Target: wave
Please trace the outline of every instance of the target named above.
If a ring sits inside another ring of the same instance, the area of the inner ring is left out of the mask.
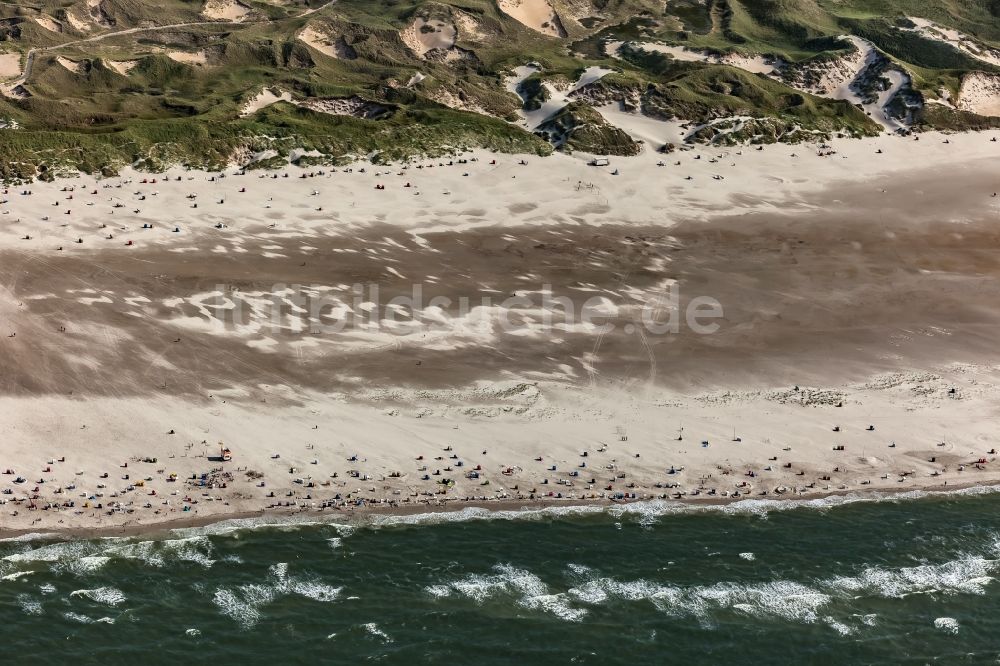
[[[15,581],[21,578],[36,572],[29,570],[20,570],[0,577],[0,580],[7,581]]]
[[[478,604],[499,600],[508,600],[523,608],[541,611],[563,620],[580,621],[596,608],[625,603],[648,603],[661,612],[673,617],[694,619],[707,628],[715,627],[726,614],[733,613],[751,617],[809,624],[822,623],[844,636],[859,628],[876,626],[877,614],[852,615],[839,619],[835,614],[838,609],[846,610],[862,598],[898,599],[913,594],[984,594],[1000,565],[1000,561],[980,554],[964,553],[949,561],[908,567],[868,566],[854,574],[800,581],[782,579],[756,582],[724,581],[700,585],[680,585],[643,579],[628,581],[602,575],[594,569],[576,564],[566,566],[570,585],[565,591],[554,590],[534,573],[508,564],[495,565],[490,573],[466,575],[455,580],[425,587],[425,592],[436,599],[463,598]],[[986,549],[994,553],[1000,549],[995,538]]]
[[[527,571],[505,564],[494,566],[494,574],[472,575],[447,584],[428,587],[427,592],[436,597],[463,596],[471,599],[478,603],[500,596],[513,598],[517,604],[525,608],[547,612],[565,620],[574,621],[582,620],[587,614],[587,610],[571,607],[568,593],[552,594],[546,584],[537,576]]]
[[[116,588],[108,586],[91,589],[84,589],[76,590],[70,593],[69,597],[81,597],[86,598],[94,602],[112,606],[117,606],[126,601],[126,597],[122,591]]]
[[[214,563],[214,547],[207,536],[190,536],[192,537],[155,541],[149,540],[125,543],[111,547],[106,552],[111,555],[119,558],[139,560],[148,565],[160,568],[164,567],[167,563],[177,561],[195,563],[209,569]]]
[[[860,596],[878,596],[888,598],[901,598],[913,594],[935,593],[956,594],[985,594],[985,587],[995,579],[990,575],[996,571],[1000,562],[979,556],[967,555],[958,559],[935,565],[923,565],[893,569],[878,567],[868,567],[855,576],[841,576],[824,581],[824,586],[833,590]]]
[[[35,548],[28,548],[5,555],[2,559],[7,562],[20,564],[29,563],[67,561],[95,555],[100,555],[106,547],[105,540],[90,541],[74,540],[48,544]]]
[[[213,595],[213,601],[223,615],[230,617],[245,629],[249,629],[261,620],[263,608],[283,596],[295,595],[321,602],[331,602],[339,598],[342,588],[328,585],[318,580],[288,575],[288,563],[276,563],[269,568],[267,578],[264,582],[239,585],[233,588],[217,588]]]
[[[115,624],[114,618],[108,617],[92,618],[88,616],[72,612],[63,612],[63,617],[71,621],[83,624],[92,624],[96,623],[111,624]]]
[[[136,541],[132,538],[109,538],[86,541],[64,541],[33,547],[28,543],[24,549],[4,555],[1,559],[5,565],[23,565],[47,563],[53,572],[65,572],[78,577],[84,577],[99,572],[115,559],[126,559],[140,561],[147,565],[160,568],[172,562],[191,562],[209,569],[214,563],[214,547],[206,535],[177,539]],[[28,572],[15,571],[2,575],[6,579],[22,575]]]

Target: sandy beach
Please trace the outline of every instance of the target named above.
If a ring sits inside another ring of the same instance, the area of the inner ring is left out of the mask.
[[[667,499],[716,502],[750,498],[805,498],[837,493],[960,487],[995,483],[1000,370],[993,333],[1000,317],[998,241],[1000,131],[735,148],[699,147],[663,155],[651,150],[595,168],[584,155],[540,157],[478,153],[406,164],[209,173],[182,170],[99,179],[85,176],[8,187],[0,199],[0,435],[6,443],[0,465],[0,526],[13,531],[152,529],[159,524],[243,515],[498,506]],[[665,324],[703,296],[722,307],[712,334]],[[569,316],[550,300],[588,305],[595,322]]]

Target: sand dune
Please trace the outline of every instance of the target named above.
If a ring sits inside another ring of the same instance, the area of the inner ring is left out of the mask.
[[[85,66],[82,62],[78,62],[62,57],[57,57],[56,62],[64,68],[75,74],[83,74]]]
[[[546,0],[498,0],[498,6],[504,13],[531,29],[546,35],[557,37],[566,37],[566,33],[560,21],[551,4]]]
[[[989,47],[969,36],[958,31],[940,26],[926,19],[915,17],[907,17],[916,27],[912,29],[930,39],[946,43],[980,61],[994,65],[1000,66],[1000,49]]]
[[[231,21],[237,21],[242,19],[250,13],[250,8],[235,0],[208,0],[205,4],[202,10],[202,15],[209,19]]]
[[[54,32],[61,33],[63,30],[62,26],[59,22],[48,16],[44,15],[41,15],[34,18],[35,22],[47,30]]]
[[[327,56],[334,58],[340,57],[336,44],[332,43],[330,37],[311,26],[307,26],[298,34],[298,38],[312,48]]]
[[[140,62],[136,60],[118,61],[114,60],[106,60],[104,63],[123,76],[127,76],[131,71]]]
[[[281,101],[292,102],[292,97],[289,92],[280,90],[276,93],[271,89],[265,88],[245,104],[240,113],[240,117],[245,117],[250,115],[277,102]]]
[[[93,27],[92,24],[85,20],[78,17],[71,11],[66,11],[66,19],[72,28],[78,32],[87,32],[91,31]]]
[[[533,130],[570,103],[572,96],[612,72],[612,70],[597,66],[592,66],[585,69],[578,80],[567,87],[561,89],[549,82],[543,83],[548,93],[548,99],[543,102],[538,109],[528,111],[521,109],[519,113],[523,119],[523,123],[528,130]],[[514,68],[512,76],[507,78],[505,85],[506,89],[524,99],[520,87],[527,78],[540,71],[535,65],[525,65]]]
[[[958,107],[985,116],[1000,116],[1000,76],[978,72],[967,73],[963,78],[958,100]]]
[[[6,79],[20,76],[21,72],[21,55],[18,53],[0,53],[0,79]]]
[[[165,54],[171,59],[180,63],[196,65],[203,65],[207,63],[207,57],[204,51],[193,52],[177,51],[169,51]]]
[[[479,22],[475,17],[463,11],[457,9],[453,9],[452,14],[457,29],[461,38],[470,41],[482,41],[489,36],[483,31]]]
[[[890,87],[880,93],[874,102],[865,103],[858,90],[858,85],[868,68],[874,65],[879,57],[877,50],[870,42],[855,36],[848,35],[843,37],[853,43],[857,51],[847,56],[836,60],[827,61],[815,66],[812,73],[819,75],[809,79],[809,85],[799,82],[798,89],[811,94],[843,100],[862,106],[868,115],[889,132],[905,127],[905,123],[891,116],[885,111],[885,107],[902,88],[909,84],[909,76],[897,68],[890,68],[882,74],[891,81]],[[762,74],[796,87],[796,82],[781,76],[782,71],[788,67],[786,63],[770,58],[733,53],[720,56],[704,51],[693,50],[682,46],[661,44],[652,42],[627,42],[630,46],[651,52],[668,54],[679,60],[734,66],[752,73]],[[608,55],[617,56],[626,42],[609,42],[606,47]]]
[[[772,74],[779,64],[772,59],[757,55],[746,55],[735,53],[726,54],[721,56],[680,46],[663,44],[652,42],[628,42],[631,46],[650,52],[668,54],[680,61],[690,61],[729,65],[754,73]],[[616,55],[625,42],[610,42],[607,48],[608,54]]]
[[[426,20],[419,16],[414,22],[400,33],[401,39],[413,52],[422,57],[430,51],[434,50],[447,51],[455,46],[457,35],[457,30],[454,24],[439,20]]]
[[[312,98],[300,100],[295,100],[288,91],[265,89],[246,103],[241,111],[240,116],[245,117],[280,101],[289,103],[322,113],[347,116],[366,117],[382,109],[382,107],[357,97],[343,98]]]

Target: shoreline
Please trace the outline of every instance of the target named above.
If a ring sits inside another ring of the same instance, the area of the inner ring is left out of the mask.
[[[492,520],[501,515],[508,520],[518,520],[541,514],[557,519],[563,510],[594,509],[586,515],[607,514],[616,507],[626,513],[654,505],[667,506],[681,513],[694,509],[724,509],[742,504],[765,505],[764,511],[816,508],[816,503],[843,498],[849,502],[825,504],[822,508],[827,509],[856,503],[911,502],[960,496],[975,490],[977,494],[1000,494],[1000,477],[994,480],[982,480],[956,485],[936,484],[896,490],[836,490],[792,497],[679,498],[675,499],[648,498],[624,501],[560,499],[472,501],[453,500],[447,505],[407,505],[391,506],[376,504],[347,508],[342,512],[312,508],[284,511],[251,511],[179,518],[160,522],[102,527],[72,527],[37,530],[0,528],[0,542],[71,541],[107,538],[148,538],[154,540],[178,538],[177,531],[208,529],[226,526],[231,531],[328,524],[349,527],[366,527],[379,517],[391,519],[422,517],[426,519],[408,525],[419,526],[425,522],[435,524],[437,518],[460,515],[472,510],[486,510],[486,515],[467,516],[468,520]],[[266,519],[256,524],[241,524],[257,518]]]

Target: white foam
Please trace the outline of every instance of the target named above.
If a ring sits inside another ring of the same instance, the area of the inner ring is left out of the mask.
[[[109,562],[111,558],[106,556],[84,556],[73,560],[70,560],[65,563],[65,568],[73,574],[78,576],[90,574],[100,570]]]
[[[84,615],[72,612],[67,612],[63,614],[66,619],[83,624],[103,623],[106,624],[114,624],[115,620],[109,617],[103,617],[95,619]]]
[[[942,617],[934,619],[934,628],[945,631],[952,634],[957,634],[960,628],[960,625],[956,619],[948,617]]]
[[[178,561],[195,563],[207,568],[211,567],[214,563],[214,549],[208,537],[196,535],[188,537],[158,541],[152,541],[148,540],[116,544],[110,547],[105,551],[106,555],[119,558],[137,560],[154,567],[161,568],[169,563]]]
[[[379,638],[388,643],[394,642],[392,638],[374,623],[368,623],[362,626],[371,635]]]
[[[854,629],[830,616],[826,616],[822,619],[826,624],[843,636],[846,636],[852,633]]]
[[[832,590],[854,594],[901,598],[911,594],[933,593],[937,592],[949,594],[984,594],[986,585],[993,581],[991,574],[997,570],[998,561],[976,556],[967,555],[955,560],[933,565],[924,565],[896,569],[877,567],[865,568],[859,575],[835,577],[824,582],[824,586]]]
[[[6,575],[2,576],[0,580],[9,581],[15,581],[22,577],[35,573],[34,571],[26,570],[24,571],[17,571],[13,573]]]
[[[471,599],[477,603],[482,603],[493,598],[503,596],[513,598],[517,604],[525,608],[546,612],[568,621],[579,621],[587,614],[587,610],[571,607],[568,602],[568,597],[566,593],[552,594],[539,577],[525,570],[506,564],[494,566],[494,574],[479,575],[474,574],[447,584],[427,587],[426,591],[433,596],[440,598],[455,596],[461,596]]]
[[[282,596],[294,594],[320,602],[329,602],[337,600],[343,588],[331,586],[314,579],[305,579],[289,575],[289,565],[285,563],[278,563],[270,566],[268,578],[262,583],[240,585],[234,589],[220,588],[214,592],[213,601],[223,614],[229,616],[245,628],[250,628],[260,620],[263,608]]]
[[[117,588],[105,586],[97,588],[76,590],[70,593],[69,597],[83,597],[95,602],[113,606],[121,605],[126,599],[125,595]]]
[[[40,601],[26,594],[21,594],[17,596],[17,601],[23,612],[28,615],[43,615],[44,613],[42,605]]]

